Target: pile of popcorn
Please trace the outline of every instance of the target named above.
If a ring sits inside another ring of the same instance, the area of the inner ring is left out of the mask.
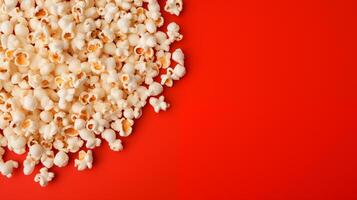
[[[37,164],[43,165],[33,180],[45,187],[54,177],[54,173],[49,171],[52,166],[63,167],[69,163],[69,153],[76,153],[75,166],[79,170],[91,169],[93,161],[92,149],[99,147],[104,139],[113,151],[119,151],[123,149],[120,137],[126,137],[131,134],[134,120],[141,117],[142,109],[148,102],[156,112],[167,109],[169,105],[162,94],[164,86],[172,87],[174,82],[182,78],[186,72],[184,65],[184,55],[181,49],[170,50],[171,44],[182,39],[179,25],[173,22],[164,27],[164,20],[157,0],[0,0],[0,129],[4,131],[0,135],[0,174],[11,178],[14,168],[20,167],[17,161],[2,159],[6,149],[20,155],[28,153],[23,163],[23,174],[31,175]],[[167,0],[163,10],[178,16],[182,10],[182,0]],[[160,27],[166,31],[161,31]]]

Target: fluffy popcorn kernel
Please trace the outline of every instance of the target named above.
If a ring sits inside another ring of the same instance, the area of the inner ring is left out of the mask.
[[[157,113],[161,110],[166,111],[169,106],[169,104],[165,102],[165,97],[163,96],[158,97],[160,98],[152,97],[150,98],[149,102],[152,107],[153,107],[155,112]]]
[[[36,165],[38,161],[35,160],[29,156],[27,156],[23,163],[23,172],[25,175],[29,175],[33,172]]]
[[[110,148],[114,151],[119,151],[123,149],[123,147],[120,139],[116,139],[116,135],[114,130],[110,129],[105,129],[107,130],[104,130],[102,134],[102,138],[106,140],[109,144]]]
[[[80,171],[87,169],[91,169],[92,168],[93,158],[92,151],[90,150],[89,149],[86,153],[85,151],[81,150],[78,155],[78,159],[75,160],[75,167]]]
[[[67,165],[69,160],[69,156],[64,152],[63,151],[59,151],[56,155],[54,159],[54,164],[59,167],[63,167]]]
[[[170,12],[168,13],[179,16],[181,11],[182,11],[183,7],[183,3],[182,0],[167,0],[164,8],[166,12]]]
[[[176,62],[181,65],[184,65],[184,54],[182,50],[181,49],[177,49],[173,52],[172,57],[172,59]]]
[[[35,160],[40,160],[40,158],[41,158],[44,151],[44,149],[41,145],[37,144],[35,144],[29,147],[29,156]]]
[[[4,176],[11,179],[12,175],[14,168],[18,168],[18,162],[11,160],[4,162],[0,162],[0,173]]]
[[[164,27],[165,21],[161,9],[177,16],[181,13],[183,6],[182,0],[167,0],[163,9],[157,0],[100,0],[96,1],[88,0],[49,1],[41,0],[0,0],[0,130],[0,174],[11,178],[14,169],[20,165],[16,162],[11,160],[4,162],[3,156],[7,150],[19,154],[28,153],[22,162],[24,175],[31,175],[39,163],[43,166],[33,179],[42,186],[46,186],[54,177],[54,173],[47,171],[54,166],[65,167],[70,162],[69,153],[78,153],[78,157],[75,161],[75,167],[79,170],[91,169],[93,164],[93,149],[100,146],[103,141],[107,142],[110,149],[114,151],[120,151],[124,148],[120,137],[129,137],[133,132],[135,120],[140,118],[147,103],[154,107],[155,113],[170,107],[164,100],[163,94],[165,87],[172,87],[174,82],[181,79],[186,73],[183,50],[179,49],[170,52],[171,44],[183,39],[179,25],[174,22],[167,22],[168,26]]]
[[[47,186],[50,181],[52,181],[52,180],[54,177],[55,176],[53,172],[49,172],[47,168],[46,167],[42,167],[44,168],[41,168],[39,173],[35,175],[34,181],[39,183],[42,187]]]

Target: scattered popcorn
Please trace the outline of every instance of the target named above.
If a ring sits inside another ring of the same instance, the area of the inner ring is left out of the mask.
[[[48,185],[48,182],[52,181],[52,180],[54,177],[55,176],[54,173],[47,171],[49,170],[45,167],[44,167],[42,168],[41,168],[39,173],[35,175],[34,181],[37,182],[43,187]]]
[[[135,121],[141,117],[143,108],[148,103],[153,107],[155,112],[164,111],[169,107],[163,95],[164,86],[171,87],[186,74],[183,51],[179,48],[170,53],[171,44],[183,39],[179,25],[172,21],[164,28],[165,20],[162,15],[160,5],[157,0],[120,0],[110,1],[70,0],[66,1],[18,0],[0,0],[0,130],[0,174],[11,178],[14,168],[19,168],[18,161],[3,161],[6,149],[18,154],[28,153],[22,162],[24,175],[31,175],[38,164],[43,166],[33,179],[42,186],[46,186],[54,177],[54,173],[47,171],[54,166],[63,167],[68,165],[71,153],[79,153],[74,165],[79,170],[91,169],[93,161],[92,150],[106,141],[112,151],[119,151],[123,149],[122,139],[132,134]],[[183,8],[183,0],[167,0],[163,10],[178,17]]]

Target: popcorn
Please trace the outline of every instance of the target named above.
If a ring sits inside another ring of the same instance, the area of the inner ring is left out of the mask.
[[[66,141],[67,145],[67,149],[68,151],[73,153],[78,152],[81,147],[83,146],[84,142],[80,138],[76,137],[68,137]]]
[[[120,139],[116,139],[116,135],[114,130],[110,129],[107,129],[102,132],[102,138],[106,140],[109,144],[110,148],[114,151],[119,151],[123,149],[123,147]]]
[[[63,151],[59,151],[56,155],[54,159],[54,164],[59,167],[63,167],[67,165],[69,160],[69,156],[64,152]]]
[[[16,25],[15,26],[14,31],[16,35],[22,37],[26,38],[27,37],[29,33],[29,29],[24,24],[20,23]]]
[[[129,136],[132,132],[132,127],[134,123],[134,121],[130,119],[129,119],[121,118],[123,119],[118,119],[113,122],[112,121],[111,127],[113,130],[118,131],[120,136],[125,137]]]
[[[35,175],[34,181],[39,183],[42,187],[47,186],[50,181],[54,178],[54,173],[47,171],[49,170],[45,167],[41,168],[39,173]]]
[[[170,73],[173,80],[180,80],[186,73],[186,69],[183,65],[179,64],[177,64],[173,70],[172,69]]]
[[[13,170],[14,168],[18,168],[18,162],[11,160],[4,162],[0,162],[0,172],[2,175],[7,177],[8,178],[12,177]]]
[[[14,24],[12,22],[8,21],[4,21],[4,23],[3,21],[0,27],[1,32],[5,34],[5,35],[9,35],[12,34],[14,28]]]
[[[47,168],[51,168],[53,166],[54,160],[54,155],[53,151],[49,151],[47,150],[42,156],[40,160],[42,164],[43,165]]]
[[[40,158],[41,158],[44,151],[44,150],[42,146],[38,144],[35,144],[29,147],[29,151],[28,156],[36,161],[40,160]]]
[[[21,155],[21,154],[25,153],[25,149],[26,141],[25,137],[14,134],[10,134],[12,135],[6,136],[8,140],[8,144],[7,144],[9,149],[17,154]]]
[[[32,174],[37,163],[36,160],[35,161],[32,157],[28,156],[27,156],[23,163],[23,173],[26,175],[28,175]]]
[[[181,11],[182,11],[183,5],[183,4],[182,0],[167,0],[164,8],[165,11],[170,13],[171,14],[179,16]]]
[[[168,68],[166,74],[162,74],[161,77],[161,84],[166,86],[168,87],[172,87],[173,85],[172,69]]]
[[[24,109],[30,111],[34,111],[37,107],[37,101],[33,95],[31,94],[26,95],[23,99],[22,104]]]
[[[171,63],[171,53],[164,53],[163,51],[159,51],[158,53],[157,51],[157,55],[158,59],[157,62],[159,65],[161,67],[165,69],[169,67]]]
[[[22,161],[24,175],[31,175],[38,164],[45,166],[35,176],[34,181],[45,187],[54,177],[54,173],[47,171],[54,166],[65,167],[69,162],[69,153],[78,153],[78,157],[75,161],[75,166],[78,170],[91,169],[93,161],[92,149],[100,146],[103,139],[112,151],[120,151],[124,148],[120,137],[127,137],[132,134],[135,120],[141,117],[144,106],[149,102],[156,112],[166,110],[169,106],[162,95],[165,86],[172,87],[174,82],[181,79],[186,73],[183,50],[178,49],[170,53],[170,48],[173,43],[182,39],[179,25],[168,21],[167,32],[159,31],[165,21],[160,11],[160,5],[157,0],[117,0],[113,1],[103,0],[96,1],[88,0],[83,1],[3,0],[1,4],[0,24],[0,127],[3,131],[0,135],[0,173],[8,177],[12,176],[13,169],[19,166],[16,161],[3,161],[5,149],[21,155],[27,152],[26,158]],[[182,10],[182,0],[167,0],[164,10],[178,16]]]
[[[91,149],[86,152],[82,150],[79,152],[79,156],[78,159],[75,159],[75,167],[80,171],[87,169],[87,168],[90,169],[92,168],[93,158]]]
[[[79,135],[85,142],[86,140],[86,147],[92,149],[101,145],[101,140],[98,138],[96,138],[94,133],[86,129],[82,129],[79,131]]]
[[[174,22],[171,22],[167,27],[167,35],[168,35],[171,42],[175,41],[179,41],[183,39],[183,36],[179,33],[180,27],[179,25]]]
[[[167,111],[165,110],[169,107],[169,103],[168,105],[165,101],[164,102],[165,98],[164,96],[160,96],[159,98],[151,97],[149,100],[150,105],[154,108],[154,109],[157,114],[160,110]]]
[[[181,49],[177,49],[173,52],[172,57],[172,59],[176,62],[181,65],[184,65],[184,55],[182,50]]]

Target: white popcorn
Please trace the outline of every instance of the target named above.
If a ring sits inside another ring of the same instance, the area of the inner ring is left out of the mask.
[[[40,161],[41,161],[42,164],[47,168],[51,168],[53,166],[54,160],[54,155],[53,151],[46,151],[42,156]]]
[[[172,68],[168,68],[167,71],[167,73],[166,74],[162,74],[161,77],[161,84],[166,86],[168,87],[172,87],[173,85]]]
[[[46,167],[42,167],[44,168],[41,168],[39,173],[35,175],[34,181],[39,183],[42,187],[47,186],[50,181],[54,178],[54,174],[53,172],[49,172],[47,168]]]
[[[171,14],[173,14],[179,16],[181,11],[182,11],[183,7],[183,3],[182,0],[167,0],[165,5],[164,9]]]
[[[109,144],[110,148],[114,151],[119,151],[123,149],[123,147],[120,139],[116,139],[116,135],[114,131],[115,130],[109,129],[105,129],[107,130],[104,130],[102,134],[102,138],[106,140]]]
[[[34,180],[45,187],[55,175],[47,170],[53,166],[64,167],[69,163],[69,153],[79,153],[78,159],[75,159],[75,166],[80,170],[92,168],[93,157],[91,150],[82,150],[83,148],[92,149],[100,146],[103,138],[113,151],[121,151],[123,147],[120,137],[126,137],[132,134],[135,120],[141,117],[143,108],[148,103],[154,107],[155,113],[170,107],[163,99],[164,86],[172,87],[174,81],[179,80],[186,74],[184,55],[181,49],[170,52],[171,44],[182,39],[179,25],[168,21],[167,32],[159,31],[165,21],[158,0],[97,0],[60,1],[56,0],[0,0],[0,90],[0,127],[3,131],[0,135],[0,173],[10,178],[14,168],[18,168],[18,163],[11,160],[4,162],[3,157],[6,149],[20,155],[27,152],[26,158],[22,162],[24,175],[31,175],[39,163],[44,166],[36,176]],[[164,10],[178,16],[182,10],[182,0],[167,0]],[[172,66],[173,60],[176,66]]]
[[[37,102],[34,96],[30,94],[28,95],[27,95],[23,98],[22,102],[23,108],[29,111],[33,111],[35,110],[37,106]]]
[[[36,160],[29,156],[27,156],[23,163],[23,172],[25,175],[29,175],[32,174],[37,163]]]
[[[156,82],[152,82],[149,86],[149,87],[148,91],[151,96],[155,96],[159,95],[163,92],[163,88],[161,84]]]
[[[8,142],[8,148],[17,154],[21,155],[21,154],[25,153],[26,138],[24,136],[20,136],[15,134],[11,134],[8,138],[7,136]]]
[[[149,100],[150,105],[153,107],[155,112],[157,113],[161,110],[166,111],[169,106],[170,105],[165,102],[165,97],[163,96],[158,97],[160,98],[151,97]]]
[[[52,123],[42,126],[39,130],[39,131],[45,140],[51,140],[53,137],[58,131],[58,127],[54,121],[50,122]]]
[[[35,144],[29,147],[29,157],[33,158],[35,161],[40,160],[41,156],[42,157],[44,150],[42,146],[38,144]]]
[[[177,49],[173,52],[172,57],[172,59],[176,62],[181,65],[184,65],[184,54],[182,50],[181,49]]]
[[[29,33],[29,29],[24,24],[20,23],[16,25],[15,26],[14,30],[16,35],[22,37],[27,37]]]
[[[79,136],[84,140],[86,141],[86,147],[91,149],[97,147],[101,145],[101,140],[98,138],[96,138],[94,133],[86,129],[81,129],[79,132]]]
[[[40,118],[43,122],[48,123],[50,123],[53,119],[54,116],[53,116],[52,112],[44,110],[44,112],[43,110],[40,114]]]
[[[8,178],[12,177],[13,170],[14,168],[18,168],[18,162],[10,160],[5,162],[0,162],[0,172],[2,175],[7,177]]]
[[[59,167],[63,167],[67,165],[69,160],[69,156],[63,151],[59,151],[56,155],[54,159],[54,164]]]
[[[126,14],[119,19],[117,23],[118,29],[123,33],[128,33],[130,25],[130,20],[132,19],[132,15],[129,13],[130,14]]]
[[[82,119],[78,118],[79,119],[76,119],[74,123],[74,127],[76,130],[80,130],[85,128],[86,126],[86,121]]]
[[[174,80],[180,80],[186,73],[186,69],[183,65],[179,64],[178,63],[172,71],[171,67],[170,70],[171,78]]]
[[[87,169],[87,168],[90,169],[92,168],[93,158],[92,152],[93,151],[89,150],[86,152],[82,150],[79,152],[79,156],[78,159],[75,160],[75,167],[80,171]]]
[[[25,120],[25,113],[20,110],[13,110],[12,112],[11,110],[12,123],[16,124],[20,123]]]
[[[67,149],[68,151],[73,153],[78,152],[81,147],[82,147],[84,143],[83,140],[82,140],[77,137],[68,137],[66,141],[67,145]]]
[[[129,136],[132,132],[132,127],[134,123],[134,121],[130,119],[121,118],[123,119],[118,119],[111,123],[111,128],[116,131],[118,131],[120,136],[125,137]]]
[[[4,21],[3,23],[2,21],[0,28],[1,32],[5,34],[5,35],[9,35],[12,34],[14,27],[13,23],[12,23],[9,21]]]
[[[183,36],[179,33],[180,27],[179,25],[174,22],[171,22],[167,27],[167,35],[168,35],[171,42],[175,41],[179,41],[182,40]]]

